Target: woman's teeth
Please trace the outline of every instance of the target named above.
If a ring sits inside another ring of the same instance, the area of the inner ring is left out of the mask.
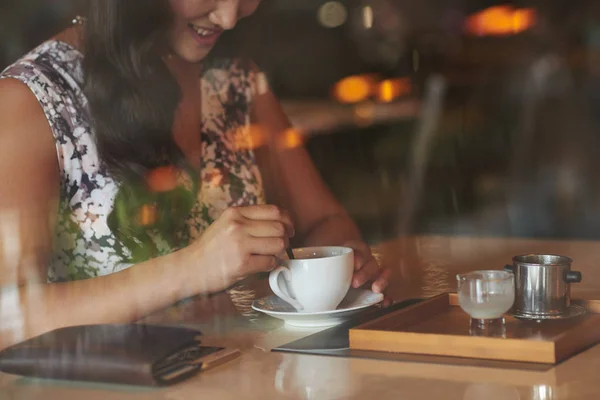
[[[215,32],[200,28],[199,28],[193,25],[194,24],[189,24],[189,27],[193,29],[199,36],[208,36],[213,34]]]

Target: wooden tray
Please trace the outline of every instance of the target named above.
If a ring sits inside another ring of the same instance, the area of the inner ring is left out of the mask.
[[[456,294],[446,293],[397,311],[351,329],[349,333],[350,349],[444,356],[550,364],[556,364],[600,341],[600,300],[574,301],[588,309],[588,313],[580,318],[537,322],[518,320],[506,315],[505,331],[501,337],[479,336],[482,332],[470,332],[470,317],[459,307]]]

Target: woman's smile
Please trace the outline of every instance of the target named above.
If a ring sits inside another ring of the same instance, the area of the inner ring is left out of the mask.
[[[223,32],[223,29],[213,27],[209,28],[202,26],[197,25],[190,22],[188,26],[190,34],[199,45],[207,47],[212,47],[216,42]]]

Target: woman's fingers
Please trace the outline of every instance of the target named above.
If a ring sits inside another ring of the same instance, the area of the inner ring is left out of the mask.
[[[390,297],[386,295],[384,295],[384,299],[382,305],[384,307],[388,307],[394,304],[393,299]]]
[[[379,275],[375,281],[373,282],[372,287],[373,292],[378,293],[383,293],[386,289],[388,287],[392,272],[390,268],[383,268],[385,269],[381,269],[381,271]]]
[[[276,266],[276,260],[274,256],[264,255],[255,255],[251,256],[247,266],[248,270],[247,273],[250,274],[272,271]]]
[[[261,238],[252,237],[248,237],[247,242],[247,252],[253,255],[277,256],[281,255],[285,250],[289,242],[286,238],[271,237]]]
[[[373,258],[370,252],[368,251],[366,252],[358,250],[355,249],[354,254],[354,269],[355,271],[359,271],[364,267],[365,267],[368,262]]]
[[[362,286],[369,281],[374,279],[378,276],[379,270],[379,266],[374,258],[370,256],[370,259],[363,265],[359,267],[358,271],[356,271],[353,278],[352,285],[355,289]]]
[[[244,219],[252,221],[272,221],[281,223],[285,226],[288,237],[294,236],[295,233],[292,219],[288,213],[279,207],[271,205],[255,205],[257,206],[252,206],[233,208],[234,212],[238,212]]]
[[[246,233],[252,237],[261,238],[271,237],[276,238],[288,238],[291,236],[289,230],[290,228],[284,223],[280,221],[270,220],[250,220],[246,219],[243,223]]]

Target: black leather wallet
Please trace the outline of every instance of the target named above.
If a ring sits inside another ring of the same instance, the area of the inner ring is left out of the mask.
[[[194,375],[202,369],[202,363],[197,361],[207,355],[221,350],[221,348],[202,346],[200,340],[201,332],[191,329],[175,327],[130,324],[126,325],[92,325],[63,328],[47,333],[8,348],[0,352],[0,371],[11,374],[32,377],[76,381],[85,381],[150,386],[157,386],[174,384]]]

